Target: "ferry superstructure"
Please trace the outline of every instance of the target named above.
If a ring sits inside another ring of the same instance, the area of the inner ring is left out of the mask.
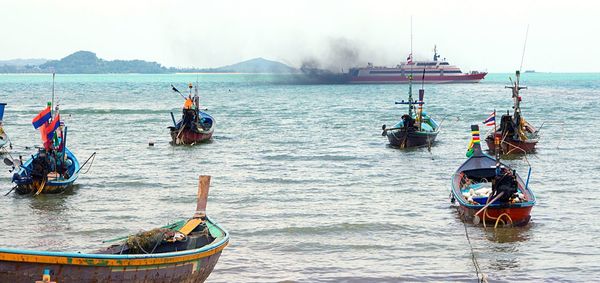
[[[408,83],[411,73],[414,81],[422,81],[425,83],[476,83],[483,79],[487,74],[487,72],[474,71],[467,73],[463,73],[459,67],[452,65],[444,59],[443,61],[439,61],[440,55],[436,53],[438,48],[434,47],[434,55],[432,61],[412,61],[412,54],[409,55],[406,62],[403,62],[394,67],[373,66],[370,62],[367,67],[351,68],[349,71],[349,82],[358,84],[377,83]]]

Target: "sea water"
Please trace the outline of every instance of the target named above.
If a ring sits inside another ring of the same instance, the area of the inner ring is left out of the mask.
[[[393,102],[407,98],[407,85],[289,85],[274,83],[273,76],[233,74],[111,75],[60,75],[56,76],[55,97],[68,130],[67,144],[82,164],[94,151],[98,153],[88,173],[80,175],[73,190],[59,195],[21,196],[14,194],[0,197],[0,240],[2,247],[59,251],[89,252],[106,245],[101,241],[166,224],[194,214],[198,174],[212,175],[207,213],[231,233],[231,240],[208,281],[212,282],[339,281],[353,282],[477,280],[463,223],[449,201],[450,177],[464,160],[470,137],[470,124],[479,123],[483,137],[487,129],[481,123],[494,109],[500,114],[512,108],[508,74],[491,74],[479,84],[425,85],[425,111],[443,126],[432,149],[401,150],[389,147],[386,137],[381,136],[381,124],[394,125],[408,109]],[[597,183],[600,173],[600,74],[567,74],[525,73],[521,83],[530,87],[522,92],[522,108],[525,119],[542,130],[537,153],[505,160],[525,177],[531,164],[530,186],[538,198],[530,222],[526,227],[494,230],[468,224],[466,229],[481,271],[491,280],[514,281],[530,280],[591,281],[600,279],[600,194]],[[12,156],[28,157],[40,143],[40,134],[31,125],[32,118],[51,100],[51,75],[0,75],[0,102],[8,102],[3,122],[13,144]],[[171,83],[185,93],[187,83],[199,80],[200,102],[217,121],[212,142],[195,146],[171,146],[168,126],[172,125],[169,111],[180,117],[183,99],[171,90]],[[0,191],[4,194],[12,187],[7,166],[0,176]]]

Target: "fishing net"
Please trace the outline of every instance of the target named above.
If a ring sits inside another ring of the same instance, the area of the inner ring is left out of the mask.
[[[173,230],[166,228],[157,228],[147,231],[143,231],[136,234],[128,237],[126,244],[129,249],[129,253],[135,254],[138,253],[152,253],[154,249],[162,243],[165,239],[165,234],[172,234]]]

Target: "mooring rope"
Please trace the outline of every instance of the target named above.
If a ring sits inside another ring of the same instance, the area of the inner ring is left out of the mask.
[[[91,162],[86,171],[81,174],[87,174],[92,167],[93,164],[95,159],[96,154],[94,153],[92,158],[91,161]]]
[[[465,219],[461,217],[463,221],[462,221],[464,226],[465,234],[467,240],[470,248],[471,253],[471,257],[476,273],[476,277],[478,278],[478,282],[483,283],[487,283],[487,276],[483,273],[482,273],[479,265],[475,255],[474,249],[470,240],[470,238],[468,232],[467,225]],[[460,216],[460,212],[457,206],[457,211],[458,211]]]

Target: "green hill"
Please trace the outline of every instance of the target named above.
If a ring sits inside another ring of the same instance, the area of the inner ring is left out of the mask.
[[[95,53],[88,51],[78,51],[59,60],[31,59],[5,60],[4,65],[0,65],[0,73],[46,73],[53,72],[65,74],[93,74],[116,73],[145,73],[150,74],[186,72],[228,73],[298,73],[298,70],[282,63],[262,58],[255,58],[234,64],[216,68],[167,68],[156,62],[152,62],[140,60],[105,60],[97,57]]]
[[[95,53],[87,51],[78,51],[59,60],[55,60],[49,61],[39,66],[40,69],[45,70],[53,70],[58,73],[84,74],[107,73],[165,73],[169,70],[155,62],[151,62],[140,60],[117,60],[109,61],[98,58]]]

